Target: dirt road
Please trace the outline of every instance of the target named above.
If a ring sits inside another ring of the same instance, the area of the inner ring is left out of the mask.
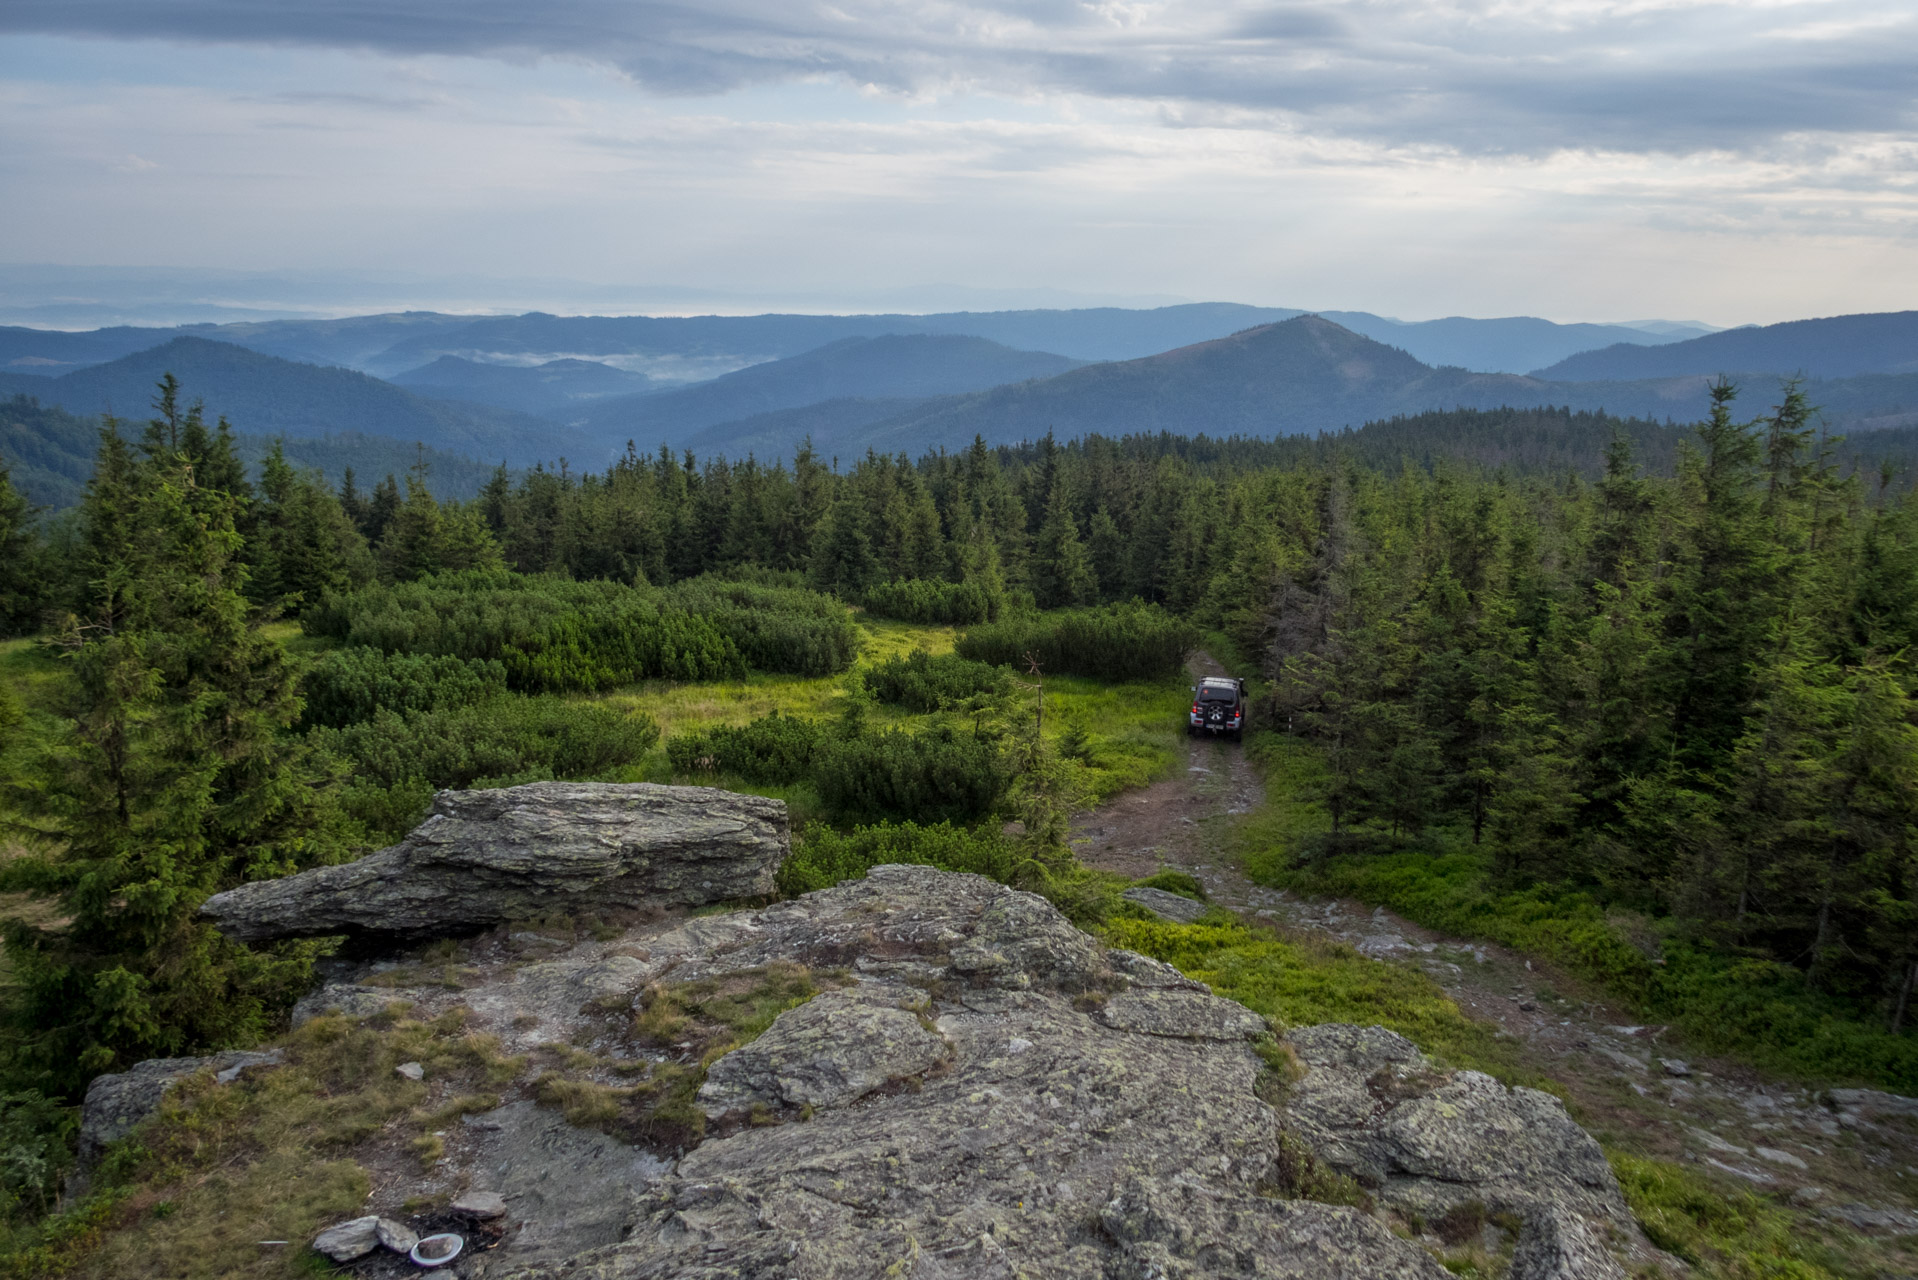
[[[1073,833],[1081,860],[1137,879],[1168,867],[1188,871],[1203,883],[1212,902],[1284,932],[1335,939],[1383,962],[1414,965],[1429,975],[1468,1013],[1514,1039],[1527,1066],[1561,1083],[1581,1121],[1604,1139],[1622,1141],[1639,1152],[1694,1164],[1738,1185],[1767,1191],[1800,1211],[1884,1239],[1893,1254],[1918,1265],[1918,1100],[1867,1090],[1816,1091],[1693,1052],[1668,1028],[1639,1025],[1590,985],[1539,960],[1492,945],[1450,938],[1356,901],[1308,898],[1251,883],[1230,851],[1235,823],[1264,803],[1263,780],[1237,743],[1188,738],[1184,772],[1080,816]],[[1193,661],[1193,675],[1224,674],[1218,664],[1202,653]]]

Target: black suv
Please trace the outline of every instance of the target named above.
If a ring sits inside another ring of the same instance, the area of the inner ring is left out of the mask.
[[[1190,711],[1187,731],[1192,737],[1201,734],[1228,735],[1235,740],[1241,739],[1246,716],[1246,701],[1243,680],[1207,676],[1193,687],[1193,703]]]

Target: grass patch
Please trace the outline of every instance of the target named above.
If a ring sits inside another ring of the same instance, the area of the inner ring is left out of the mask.
[[[1134,919],[1114,919],[1102,931],[1108,945],[1130,949],[1166,962],[1282,1026],[1304,1026],[1328,1022],[1380,1025],[1403,1035],[1447,1066],[1480,1070],[1510,1083],[1541,1084],[1519,1066],[1514,1047],[1498,1039],[1492,1029],[1468,1018],[1429,977],[1416,971],[1371,960],[1346,945],[1314,940],[1291,940],[1241,924],[1201,922],[1189,925]]]
[[[1716,1280],[1838,1280],[1842,1277],[1906,1274],[1915,1260],[1910,1243],[1868,1241],[1828,1229],[1751,1192],[1723,1192],[1701,1175],[1673,1163],[1608,1150],[1608,1157],[1633,1212],[1653,1243]]]
[[[312,1275],[313,1260],[303,1245],[321,1228],[361,1212],[371,1185],[368,1173],[349,1155],[374,1141],[429,1162],[439,1156],[432,1130],[457,1115],[499,1101],[488,1089],[516,1076],[523,1063],[502,1053],[494,1040],[467,1032],[461,1016],[415,1021],[390,1013],[357,1022],[341,1017],[317,1017],[285,1038],[286,1063],[220,1086],[208,1071],[170,1089],[158,1115],[108,1156],[98,1176],[102,1191],[53,1225],[70,1237],[64,1247],[42,1244],[40,1264],[17,1269],[19,1275],[55,1273],[105,1280],[149,1280],[185,1276],[294,1277]],[[418,1060],[427,1070],[423,1083],[397,1075],[396,1066]],[[262,1240],[288,1240],[287,1246],[261,1246]]]
[[[601,1065],[591,1054],[575,1053],[535,1083],[539,1102],[559,1109],[570,1124],[602,1130],[630,1142],[684,1150],[700,1141],[707,1121],[694,1102],[709,1066],[720,1057],[760,1036],[780,1014],[804,1003],[824,989],[843,985],[851,979],[842,970],[816,971],[792,962],[778,962],[761,968],[690,982],[652,984],[643,994],[632,1028],[641,1045],[670,1057],[655,1064],[645,1079],[624,1086],[590,1078]]]

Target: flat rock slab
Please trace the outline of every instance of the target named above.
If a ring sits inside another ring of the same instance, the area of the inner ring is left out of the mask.
[[[755,1108],[827,1108],[847,1105],[892,1082],[917,1077],[940,1064],[951,1051],[943,1038],[925,1027],[913,1007],[925,1005],[923,994],[906,987],[881,986],[873,990],[831,991],[779,1016],[768,1031],[750,1044],[724,1055],[713,1064],[697,1096],[698,1105],[712,1120],[749,1113]]]
[[[1164,919],[1179,923],[1190,923],[1198,919],[1211,909],[1208,904],[1158,888],[1135,886],[1124,891],[1121,895],[1125,900],[1131,902]]]
[[[257,942],[281,938],[350,935],[415,940],[461,934],[543,914],[658,906],[682,906],[766,896],[774,890],[774,873],[791,848],[785,803],[706,787],[550,782],[510,788],[438,793],[430,816],[401,843],[350,863],[244,885],[208,899],[199,912],[235,941]]]
[[[1147,989],[1119,993],[1108,1000],[1098,1014],[1104,1024],[1115,1029],[1154,1036],[1187,1039],[1233,1041],[1256,1036],[1268,1031],[1265,1020],[1236,1002],[1192,991]]]

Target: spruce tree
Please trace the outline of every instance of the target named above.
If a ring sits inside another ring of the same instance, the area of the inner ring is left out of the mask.
[[[280,645],[262,634],[244,596],[246,577],[233,493],[200,487],[194,464],[169,441],[138,462],[109,427],[83,511],[91,576],[85,612],[70,621],[61,640],[69,663],[60,698],[71,727],[18,792],[45,840],[39,852],[7,865],[5,886],[56,898],[63,923],[47,927],[12,920],[5,936],[18,984],[4,1011],[14,1030],[9,1072],[24,1083],[70,1093],[92,1075],[144,1058],[242,1042],[261,1034],[306,976],[310,945],[255,952],[228,942],[193,914],[206,896],[249,879],[282,874],[321,857],[320,812],[283,733],[299,713],[294,673]]]
[[[37,630],[42,611],[46,607],[50,566],[44,563],[42,543],[35,525],[36,511],[12,485],[9,469],[0,462],[0,638]]]

